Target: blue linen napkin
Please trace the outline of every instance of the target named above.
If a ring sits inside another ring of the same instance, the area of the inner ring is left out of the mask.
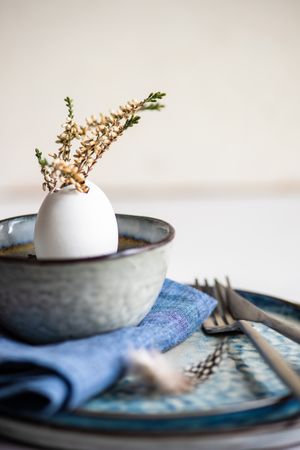
[[[216,301],[207,295],[192,288],[167,279],[153,308],[138,326],[125,328],[83,339],[48,345],[35,346],[0,335],[0,408],[18,411],[35,412],[51,415],[64,408],[71,409],[77,407],[93,396],[100,393],[114,383],[121,375],[126,367],[126,359],[129,349],[136,348],[153,348],[161,351],[165,351],[178,344],[191,335],[210,314],[216,305]]]

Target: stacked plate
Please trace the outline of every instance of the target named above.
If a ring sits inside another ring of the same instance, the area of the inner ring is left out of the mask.
[[[230,335],[228,352],[217,371],[206,381],[199,385],[190,393],[179,396],[165,396],[147,393],[131,378],[122,379],[114,389],[93,399],[81,408],[75,411],[61,413],[51,418],[19,415],[0,417],[0,434],[22,441],[50,448],[92,450],[101,448],[110,449],[138,449],[169,448],[173,450],[198,448],[215,450],[222,449],[274,449],[289,448],[300,443],[300,401],[293,398],[287,389],[265,363],[245,336],[238,334]],[[200,329],[185,342],[167,353],[167,357],[177,366],[182,368],[190,364],[199,362],[212,352],[223,336],[207,336]],[[261,294],[238,291],[246,298],[268,312],[299,324],[300,320],[300,306]],[[255,324],[257,328],[285,357],[300,373],[300,354],[298,345],[263,325]]]

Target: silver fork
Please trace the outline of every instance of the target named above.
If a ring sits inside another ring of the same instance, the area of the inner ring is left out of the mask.
[[[210,287],[206,280],[203,290],[217,299],[218,304],[212,315],[203,323],[203,329],[209,334],[237,332],[238,331],[244,333],[250,340],[264,359],[285,385],[289,387],[295,396],[297,396],[300,400],[300,377],[284,359],[275,348],[272,347],[253,327],[251,323],[245,320],[237,320],[233,318],[228,307],[227,298],[227,289],[219,284],[216,279],[214,287]]]

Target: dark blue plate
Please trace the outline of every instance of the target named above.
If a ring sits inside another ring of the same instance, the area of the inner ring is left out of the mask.
[[[222,448],[224,442],[240,435],[249,436],[268,430],[267,434],[278,433],[284,441],[283,435],[289,429],[288,437],[292,437],[291,428],[296,434],[293,443],[300,437],[299,430],[300,402],[292,397],[287,389],[265,363],[245,336],[238,334],[230,335],[228,354],[217,371],[213,376],[190,393],[178,396],[144,394],[137,387],[134,380],[124,377],[113,390],[92,399],[77,411],[60,413],[49,419],[38,417],[0,418],[0,431],[8,435],[13,435],[13,431],[7,433],[7,429],[18,430],[26,441],[43,443],[44,433],[59,437],[77,434],[91,442],[94,436],[136,436],[156,435],[158,438],[164,436],[201,436],[201,440],[225,436],[215,448]],[[185,342],[165,354],[176,366],[181,367],[200,361],[213,351],[222,336],[207,336],[200,329]],[[289,321],[300,323],[300,306],[263,294],[240,291],[243,296],[262,308]],[[254,325],[273,346],[277,348],[300,374],[300,362],[299,345],[260,324]],[[72,448],[82,448],[75,445],[81,441],[79,436]],[[31,429],[35,430],[35,442],[33,437]],[[56,438],[50,443],[55,447]]]

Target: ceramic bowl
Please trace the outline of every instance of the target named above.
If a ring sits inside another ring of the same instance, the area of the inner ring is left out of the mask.
[[[166,275],[170,248],[174,235],[174,229],[170,224],[158,219],[128,215],[117,215],[119,236],[126,244],[124,249],[119,249],[117,253],[95,258],[37,262],[33,256],[28,256],[33,250],[32,244],[36,215],[27,215],[0,221],[0,324],[9,332],[17,337],[32,343],[40,344],[85,337],[126,326],[137,325],[151,309],[159,293]]]

